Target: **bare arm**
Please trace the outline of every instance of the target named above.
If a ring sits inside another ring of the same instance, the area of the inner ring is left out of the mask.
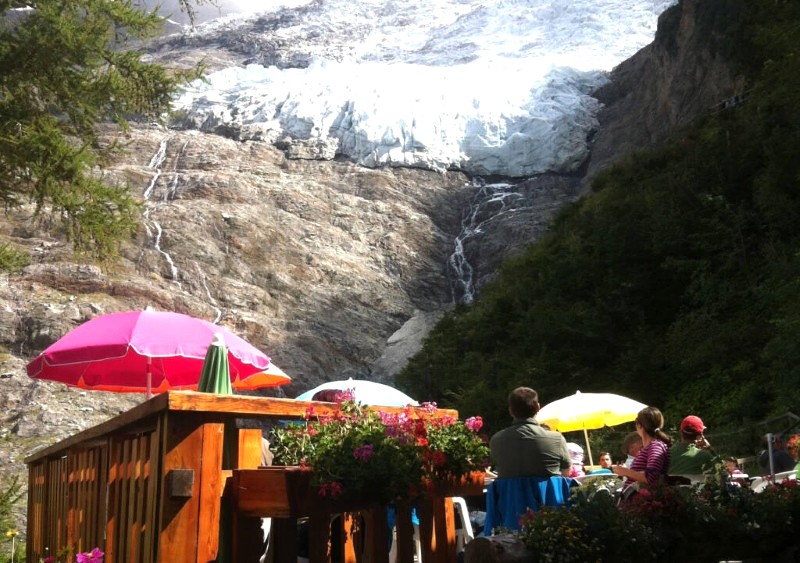
[[[645,472],[641,471],[635,471],[631,469],[625,467],[621,465],[616,465],[611,468],[613,473],[622,477],[626,477],[632,481],[641,482],[646,482],[647,480]]]

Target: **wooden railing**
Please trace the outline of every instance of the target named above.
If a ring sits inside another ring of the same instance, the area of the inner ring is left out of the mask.
[[[53,554],[74,562],[74,554],[98,547],[105,552],[105,563],[208,563],[220,557],[220,518],[224,496],[234,509],[231,470],[222,470],[224,427],[232,428],[237,419],[302,419],[311,404],[319,415],[333,412],[335,404],[243,396],[226,396],[193,392],[165,392],[122,414],[26,457],[29,472],[27,548],[27,562],[34,563]],[[428,561],[454,561],[454,535],[452,518],[445,509],[446,503],[443,496],[424,509],[432,514],[426,526]],[[232,470],[257,469],[261,458],[261,430],[241,428],[234,437]],[[397,524],[403,546],[411,543],[405,536],[411,525]],[[234,563],[250,563],[256,556],[251,552],[238,555]],[[458,417],[457,411],[439,410],[437,415]],[[237,530],[224,530],[231,538]],[[395,412],[403,409],[380,407]],[[237,517],[222,520],[233,523]],[[278,536],[274,541],[289,541]]]

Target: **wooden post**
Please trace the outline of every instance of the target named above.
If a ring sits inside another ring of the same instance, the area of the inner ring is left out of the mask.
[[[219,544],[220,501],[223,485],[221,474],[223,443],[223,423],[206,421],[201,415],[193,413],[168,413],[164,435],[163,464],[161,471],[161,506],[159,522],[159,536],[158,563],[206,563],[217,559]],[[167,487],[167,474],[174,469],[192,469],[195,473],[191,497],[170,497]]]
[[[414,531],[411,516],[411,504],[407,502],[396,503],[396,521],[397,561],[413,561],[414,557],[415,549],[413,537]]]

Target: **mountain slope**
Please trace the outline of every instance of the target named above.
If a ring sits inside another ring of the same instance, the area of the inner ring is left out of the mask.
[[[685,1],[662,18],[657,43],[638,55],[650,63],[634,60],[619,67],[623,81],[637,86],[619,89],[618,103],[644,122],[632,131],[617,122],[608,129],[632,142],[618,144],[628,155],[593,178],[593,192],[561,214],[548,237],[505,265],[496,283],[486,287],[477,303],[445,318],[399,378],[407,392],[430,395],[465,412],[481,411],[491,428],[506,423],[505,396],[514,385],[533,385],[545,402],[580,391],[616,391],[665,409],[670,428],[692,411],[729,437],[714,445],[740,455],[757,446],[758,422],[796,408],[800,375],[796,367],[798,334],[797,280],[800,239],[796,218],[800,212],[796,149],[800,126],[797,48],[790,38],[800,30],[800,11],[794,3],[750,2],[724,1],[708,3]],[[670,131],[668,125],[688,122],[688,116],[676,111],[672,118],[654,119],[667,101],[669,107],[694,107],[698,114],[690,126]],[[691,79],[705,81],[709,52],[720,56],[712,75],[721,77],[721,84],[691,86]],[[631,147],[666,135],[664,143],[632,153]],[[724,92],[737,102],[718,107],[709,98]],[[731,61],[722,66],[724,45]],[[646,71],[658,62],[658,73]],[[697,35],[681,31],[695,27]]]

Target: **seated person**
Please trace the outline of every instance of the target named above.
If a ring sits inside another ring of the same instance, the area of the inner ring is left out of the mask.
[[[490,452],[498,478],[568,476],[572,463],[564,437],[561,433],[543,429],[534,418],[540,407],[536,390],[524,387],[520,387],[511,392],[508,398],[508,411],[513,420],[512,425],[495,433],[490,440]]]
[[[671,447],[671,458],[670,475],[698,475],[712,469],[716,457],[709,443],[704,436],[705,426],[699,417],[691,415],[684,418],[679,427],[680,441]]]
[[[599,460],[600,468],[592,470],[588,472],[589,475],[610,474],[614,473],[611,471],[612,463],[611,457],[609,452],[601,452]]]
[[[726,468],[729,475],[734,476],[740,475],[744,475],[743,471],[741,471],[738,461],[736,457],[728,457],[725,461]]]
[[[561,506],[569,499],[569,486],[575,482],[567,478],[572,464],[565,439],[561,433],[543,429],[534,418],[539,410],[538,396],[535,390],[525,387],[513,389],[508,398],[508,411],[513,419],[512,425],[495,433],[490,440],[490,452],[498,477],[489,486],[486,493],[486,516],[483,533],[489,536],[497,527],[513,530],[519,529],[521,516],[528,510],[537,510],[541,506]]]
[[[632,463],[638,454],[642,447],[642,439],[636,431],[632,431],[623,438],[622,449],[623,453],[627,456],[622,465],[627,468],[630,468]]]
[[[663,415],[659,409],[654,407],[646,407],[639,412],[635,421],[637,432],[641,438],[643,446],[634,460],[630,468],[618,465],[612,467],[613,473],[625,478],[622,491],[624,498],[626,490],[631,489],[633,483],[645,483],[649,485],[653,485],[666,480],[670,469],[670,452],[671,438],[663,431],[664,421]]]
[[[747,480],[747,476],[740,468],[738,461],[736,457],[728,457],[725,461],[726,468],[728,473],[730,482],[737,485],[749,485],[749,481]]]
[[[571,478],[581,477],[585,475],[584,464],[584,453],[581,446],[572,442],[568,442],[567,447],[571,460],[571,465],[568,476]]]
[[[789,452],[785,449],[782,437],[778,434],[767,434],[762,438],[766,446],[771,435],[772,439],[772,452],[773,468],[775,473],[780,473],[792,470],[795,466],[795,461]],[[760,454],[758,461],[759,465],[765,474],[769,474],[771,470],[769,459],[769,447]]]

